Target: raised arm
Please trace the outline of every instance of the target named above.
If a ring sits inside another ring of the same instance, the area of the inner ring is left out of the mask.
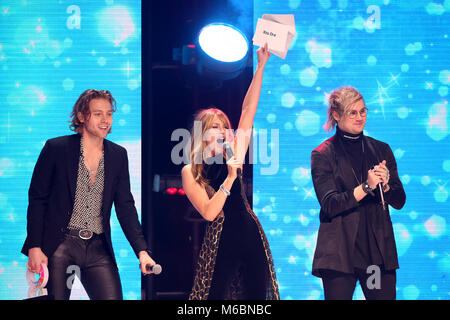
[[[238,127],[235,137],[235,145],[234,147],[237,160],[243,162],[246,154],[251,136],[254,118],[259,101],[265,65],[271,55],[266,44],[264,47],[260,47],[257,51],[258,64],[254,75],[243,102],[241,115]]]

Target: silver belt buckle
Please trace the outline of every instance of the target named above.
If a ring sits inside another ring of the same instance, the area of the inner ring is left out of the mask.
[[[85,229],[83,229],[79,231],[79,237],[84,240],[88,240],[92,238],[93,234],[93,232],[89,230]]]

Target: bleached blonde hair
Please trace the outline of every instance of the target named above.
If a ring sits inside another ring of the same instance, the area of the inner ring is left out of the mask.
[[[347,112],[353,104],[360,100],[364,101],[363,97],[359,91],[355,88],[351,86],[342,86],[332,91],[329,96],[328,100],[329,104],[327,114],[328,115],[327,120],[324,126],[325,131],[329,132],[334,130],[337,123],[333,116],[333,111],[337,112],[341,116]]]

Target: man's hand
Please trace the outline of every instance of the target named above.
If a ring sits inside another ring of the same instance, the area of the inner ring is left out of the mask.
[[[153,272],[146,270],[146,265],[154,266],[156,263],[150,256],[147,251],[140,251],[139,254],[139,259],[141,272],[145,275],[151,274]]]
[[[389,171],[386,165],[386,160],[383,160],[379,165],[375,166],[374,170],[376,175],[378,175],[382,180],[383,186],[386,187],[387,187],[390,179],[390,176]]]
[[[42,252],[41,248],[37,247],[33,248],[28,249],[28,256],[29,260],[28,261],[28,265],[29,271],[33,272],[34,273],[40,273],[40,267],[42,263],[48,266],[48,259],[46,255]]]

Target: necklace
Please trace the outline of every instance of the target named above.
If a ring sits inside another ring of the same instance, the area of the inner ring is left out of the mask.
[[[92,170],[88,168],[87,167],[85,163],[85,166],[87,169],[90,175],[90,176],[95,175],[98,169],[94,169]],[[82,136],[81,141],[81,145],[83,161],[84,163],[84,147],[83,140],[84,140]],[[104,151],[102,147],[102,149],[102,154]]]
[[[351,136],[344,134],[343,133],[343,137],[347,138],[348,139],[356,140],[359,139],[360,135],[356,136]]]

